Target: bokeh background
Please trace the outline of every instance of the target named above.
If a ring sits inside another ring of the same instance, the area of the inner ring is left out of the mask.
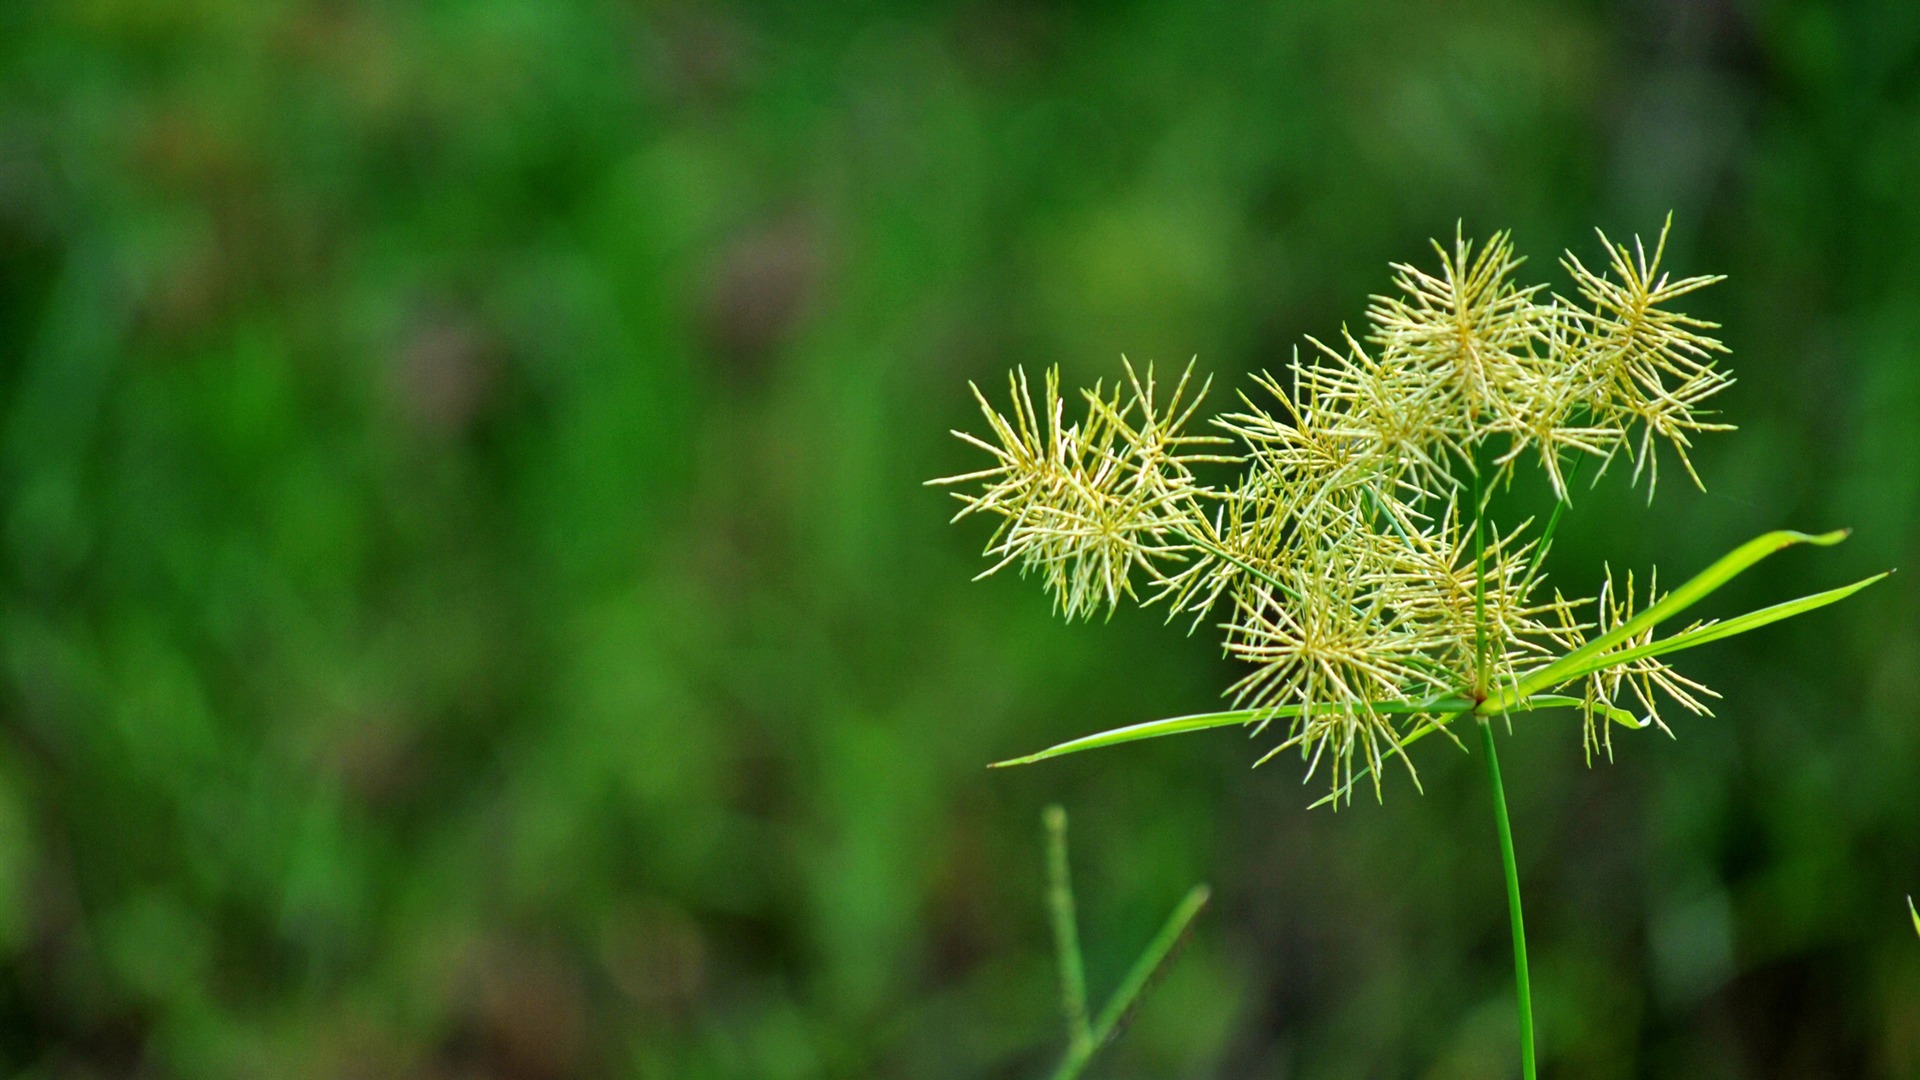
[[[1615,480],[1580,499],[1552,559],[1559,582],[1591,590],[1603,561],[1686,574],[1763,529],[1856,527],[1848,546],[1783,554],[1712,601],[1722,615],[1920,560],[1920,25],[1911,1],[1012,3],[1007,0],[726,5],[535,0],[8,0],[0,16],[0,1069],[25,1077],[1034,1077],[1061,1046],[1042,895],[1040,808],[1068,806],[1093,984],[1104,993],[1188,884],[1217,890],[1190,948],[1097,1073],[1114,1077],[1494,1077],[1517,1074],[1503,896],[1479,762],[1423,745],[1425,791],[1309,814],[1299,769],[1221,731],[990,774],[983,763],[1110,725],[1210,708],[1233,673],[1213,642],[1137,612],[1067,628],[1029,581],[970,582],[986,532],[920,481],[976,463],[946,429],[975,424],[965,382],[1058,363],[1071,383],[1112,376],[1121,358],[1198,363],[1229,387],[1349,319],[1430,236],[1511,227],[1535,277],[1566,287],[1555,258],[1674,219],[1673,268],[1732,275],[1692,307],[1726,324],[1738,434],[1704,441],[1705,495],[1671,478],[1652,507]],[[1723,691],[1718,717],[1619,742],[1616,764],[1587,768],[1568,716],[1517,723],[1506,753],[1530,919],[1544,1062],[1553,1077],[1920,1077],[1920,948],[1903,897],[1920,889],[1920,625],[1910,576],[1846,604],[1690,655],[1685,669]]]

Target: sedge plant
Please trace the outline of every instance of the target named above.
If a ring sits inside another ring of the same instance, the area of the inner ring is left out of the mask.
[[[1535,1077],[1533,1024],[1520,889],[1492,721],[1552,708],[1579,712],[1587,758],[1611,755],[1615,731],[1669,730],[1661,703],[1704,715],[1716,693],[1673,668],[1672,655],[1833,603],[1879,581],[1885,574],[1732,617],[1675,623],[1727,581],[1785,547],[1838,544],[1847,533],[1770,532],[1742,545],[1669,592],[1654,574],[1606,573],[1587,596],[1550,587],[1542,564],[1582,474],[1621,470],[1653,498],[1664,457],[1700,485],[1690,452],[1697,438],[1733,429],[1711,407],[1731,381],[1714,325],[1674,306],[1719,276],[1674,277],[1662,269],[1667,227],[1652,246],[1601,241],[1606,260],[1593,266],[1566,254],[1572,296],[1515,280],[1521,263],[1507,234],[1435,245],[1436,266],[1394,265],[1393,292],[1370,298],[1364,332],[1296,351],[1284,380],[1262,373],[1228,410],[1196,426],[1210,385],[1189,366],[1170,381],[1127,364],[1116,382],[1083,390],[1071,417],[1056,368],[1035,387],[1022,370],[1011,373],[1005,413],[974,388],[988,431],[954,434],[991,457],[984,468],[930,483],[961,486],[957,518],[995,518],[984,576],[1009,567],[1038,578],[1068,620],[1112,612],[1122,601],[1160,606],[1194,628],[1213,620],[1244,673],[1226,689],[1229,710],[1136,723],[997,764],[1016,765],[1157,736],[1233,725],[1275,735],[1257,762],[1291,751],[1330,786],[1317,805],[1347,803],[1363,785],[1380,799],[1391,767],[1420,787],[1412,745],[1437,733],[1463,748],[1476,741],[1486,764],[1510,910],[1523,1075]],[[1496,503],[1522,468],[1539,469],[1554,500],[1525,518]]]

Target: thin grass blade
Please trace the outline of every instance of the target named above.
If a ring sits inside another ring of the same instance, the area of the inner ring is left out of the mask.
[[[1296,705],[1190,715],[1146,722],[1074,739],[1026,756],[992,763],[989,767],[997,768],[1028,764],[1077,752],[1158,737],[1227,726],[1252,724],[1267,719],[1284,719],[1300,716],[1306,707]],[[1470,707],[1471,702],[1458,698],[1442,698],[1423,701],[1391,701],[1370,703],[1376,712],[1408,714],[1451,712]],[[1311,707],[1318,712],[1343,711],[1353,706],[1330,703]]]
[[[1515,685],[1488,698],[1477,710],[1484,716],[1512,710],[1513,703],[1560,684],[1575,676],[1567,674],[1655,625],[1681,613],[1763,559],[1783,549],[1800,544],[1832,546],[1845,540],[1850,529],[1815,535],[1786,530],[1767,533],[1739,547],[1629,621],[1555,661],[1522,677]]]
[[[1603,654],[1569,671],[1565,677],[1571,679],[1633,660],[1685,650],[1753,630],[1771,623],[1838,602],[1888,577],[1892,572],[1888,571],[1842,587],[1763,608],[1737,617],[1687,631],[1628,650]]]
[[[1587,704],[1583,698],[1554,694],[1537,694],[1507,711],[1512,712],[1535,711],[1550,708],[1584,708]],[[1634,730],[1638,730],[1648,726],[1648,722],[1627,710],[1598,701],[1593,707],[1605,714],[1610,721]]]
[[[1187,936],[1194,920],[1210,901],[1210,889],[1204,885],[1198,885],[1189,891],[1167,920],[1159,932],[1136,961],[1097,1018],[1092,1033],[1094,1047],[1102,1046],[1118,1035],[1130,1018],[1144,993],[1154,984]]]

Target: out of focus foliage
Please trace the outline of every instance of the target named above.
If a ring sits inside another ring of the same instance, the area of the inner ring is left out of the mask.
[[[1723,601],[1733,611],[1920,560],[1920,25],[1910,0],[1537,3],[655,4],[541,0],[9,0],[0,19],[0,1066],[36,1077],[1026,1077],[1057,1052],[1036,810],[1055,797],[1074,810],[1093,982],[1109,985],[1187,883],[1217,886],[1198,938],[1103,1076],[1488,1077],[1514,1067],[1503,905],[1490,825],[1471,763],[1436,759],[1423,796],[1311,815],[1291,764],[1250,771],[1232,732],[1164,741],[997,775],[982,763],[1116,723],[1212,707],[1227,670],[1206,642],[1137,614],[1069,632],[1016,580],[969,584],[979,543],[920,480],[964,467],[965,380],[1059,361],[1074,384],[1117,372],[1119,355],[1199,363],[1225,381],[1284,362],[1300,333],[1333,334],[1429,236],[1510,226],[1545,278],[1545,254],[1677,220],[1674,270],[1732,274],[1697,305],[1723,323],[1739,383],[1720,400],[1741,429],[1697,455],[1710,495],[1665,484],[1652,513],[1620,483],[1578,497],[1553,563],[1576,590],[1603,553],[1684,573],[1768,527],[1859,529],[1837,552],[1783,558]],[[1900,898],[1920,885],[1920,625],[1909,580],[1700,654],[1690,669],[1727,694],[1717,717],[1620,744],[1616,765],[1584,769],[1572,720],[1518,721],[1507,768],[1527,891],[1544,1057],[1557,1077],[1911,1076],[1920,1073],[1920,958]]]

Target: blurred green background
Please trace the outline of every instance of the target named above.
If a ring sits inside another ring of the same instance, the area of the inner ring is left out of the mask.
[[[971,582],[986,529],[919,482],[977,462],[946,430],[975,424],[964,382],[1059,362],[1071,383],[1113,375],[1120,356],[1199,364],[1231,385],[1341,325],[1431,236],[1512,227],[1536,277],[1566,287],[1554,258],[1676,218],[1672,267],[1732,275],[1689,309],[1723,321],[1739,382],[1723,400],[1740,433],[1703,440],[1704,495],[1669,479],[1652,511],[1616,481],[1580,499],[1553,556],[1558,581],[1590,592],[1602,561],[1685,574],[1766,528],[1857,528],[1844,548],[1784,554],[1713,600],[1720,615],[1920,560],[1920,19],[1911,1],[1460,2],[632,4],[549,0],[6,0],[0,22],[0,1070],[29,1077],[1033,1077],[1061,1046],[1041,889],[1040,807],[1069,807],[1093,983],[1103,994],[1189,883],[1217,889],[1194,943],[1097,1075],[1117,1077],[1495,1077],[1517,1073],[1502,885],[1478,762],[1423,745],[1425,791],[1312,814],[1290,758],[1253,772],[1244,740],[1224,731],[988,774],[983,763],[1106,726],[1212,707],[1232,673],[1213,642],[1137,612],[1066,628],[1030,581]],[[1683,667],[1725,693],[1718,716],[1620,742],[1613,766],[1584,767],[1575,719],[1520,722],[1505,752],[1531,926],[1543,1059],[1553,1077],[1920,1077],[1920,953],[1903,897],[1920,889],[1920,625],[1910,576],[1843,605],[1693,654]]]

